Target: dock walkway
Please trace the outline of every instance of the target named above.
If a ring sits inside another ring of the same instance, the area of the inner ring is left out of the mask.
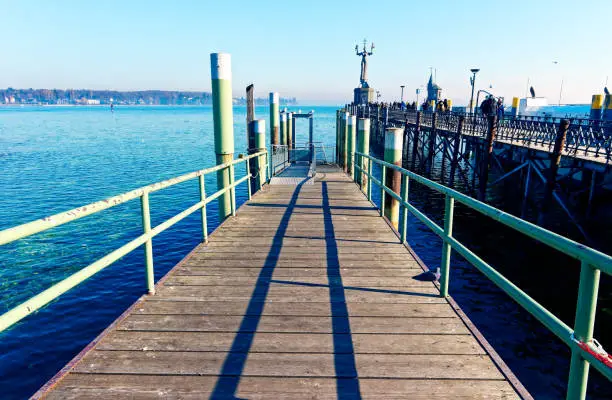
[[[405,398],[409,399],[512,398],[519,397],[497,364],[450,301],[440,298],[435,284],[411,279],[422,272],[421,264],[403,244],[350,178],[333,167],[321,167],[313,184],[267,186],[212,234],[209,243],[200,245],[157,285],[157,294],[142,298],[64,369],[62,373],[38,393],[46,398],[214,398],[269,399],[328,398]]]

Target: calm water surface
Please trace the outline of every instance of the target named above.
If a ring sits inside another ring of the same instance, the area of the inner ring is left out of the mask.
[[[208,107],[124,107],[111,114],[107,108],[91,107],[0,108],[0,230],[111,196],[140,186],[214,165],[212,114]],[[40,387],[145,291],[142,250],[138,249],[0,335],[0,398],[25,398]],[[136,200],[0,248],[0,312],[6,311],[139,235],[141,231],[140,203]],[[451,276],[451,293],[519,378],[537,398],[563,398],[570,354],[550,333],[464,261],[455,256]],[[533,244],[511,232],[458,206],[456,213],[456,235],[518,284],[568,322],[572,321],[575,304],[577,267],[543,249],[532,250]],[[200,241],[200,219],[195,214],[154,238],[155,277],[159,279]],[[196,181],[190,181],[151,195],[152,224],[156,225],[196,202],[199,195]],[[440,245],[438,239],[415,220],[410,218],[409,240],[414,249],[429,266],[439,264]],[[315,109],[315,139],[333,145],[335,140],[335,107],[302,107],[303,111]],[[413,186],[410,199],[433,218],[439,220],[443,210],[443,198]],[[236,154],[245,151],[245,108],[234,108]],[[607,382],[596,378],[590,388],[593,398],[604,398],[611,388]],[[215,201],[208,207],[209,231],[219,225]],[[297,142],[307,141],[308,126],[306,120],[297,123]],[[246,200],[246,186],[242,185],[236,194],[239,205]],[[268,108],[256,108],[257,115],[267,119]],[[208,188],[216,187],[215,177],[211,174],[206,182]],[[503,190],[493,196],[500,203],[506,194]],[[244,176],[244,170],[237,169],[237,177]],[[537,290],[544,286],[555,290]],[[490,246],[491,240],[501,245]]]

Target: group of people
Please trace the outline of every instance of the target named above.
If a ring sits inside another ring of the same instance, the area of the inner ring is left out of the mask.
[[[504,117],[504,107],[502,98],[498,98],[496,102],[495,98],[491,95],[483,100],[480,106],[480,110],[484,116],[492,116],[496,115],[499,121]]]

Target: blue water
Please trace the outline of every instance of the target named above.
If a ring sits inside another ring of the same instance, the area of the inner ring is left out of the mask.
[[[0,230],[102,199],[143,185],[214,165],[212,112],[208,107],[119,107],[114,114],[101,107],[28,107],[0,109]],[[131,304],[146,291],[142,250],[138,249],[0,335],[0,382],[3,398],[24,398],[38,389]],[[140,204],[134,201],[0,248],[0,312],[4,312],[125,243],[141,233]],[[560,398],[564,396],[569,360],[568,350],[544,328],[459,257],[453,257],[450,293],[536,398]],[[456,212],[456,236],[482,254],[497,261],[503,272],[522,287],[540,288],[545,280],[568,298],[575,299],[575,278],[549,280],[545,272],[530,274],[527,261],[533,254],[522,254],[531,244],[458,206]],[[200,217],[195,214],[153,239],[156,281],[201,241]],[[196,202],[199,197],[197,181],[190,181],[151,195],[152,222],[154,226]],[[437,266],[440,256],[439,239],[414,219],[410,217],[409,242],[428,265]],[[302,107],[304,111],[315,109],[315,140],[333,145],[335,140],[335,107]],[[444,207],[440,195],[413,187],[410,200],[438,222]],[[246,149],[245,108],[234,109],[236,154]],[[208,231],[218,226],[217,205],[214,201],[208,208]],[[307,142],[308,123],[303,119],[297,123],[297,142]],[[246,200],[246,187],[244,183],[237,191],[238,205]],[[571,319],[575,302],[558,312]],[[268,109],[257,107],[257,117],[268,119]],[[599,379],[594,398],[607,391]],[[206,181],[208,191],[217,184],[212,174]],[[488,240],[508,242],[508,246],[489,246]],[[564,270],[578,271],[574,266],[558,266]],[[548,307],[560,302],[546,297]],[[237,178],[245,175],[242,167],[236,170]],[[379,193],[375,190],[374,199],[379,202]],[[504,265],[504,257],[513,261]]]

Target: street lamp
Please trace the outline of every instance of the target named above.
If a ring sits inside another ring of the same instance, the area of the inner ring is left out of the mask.
[[[405,86],[406,85],[402,85],[400,86],[401,90],[401,94],[400,103],[403,103],[403,94]]]
[[[470,112],[473,113],[474,111],[474,103],[473,105],[474,93],[475,83],[476,73],[480,71],[479,70],[478,68],[473,68],[470,70],[473,74],[474,75],[470,78],[471,86],[472,86],[470,102]]]

